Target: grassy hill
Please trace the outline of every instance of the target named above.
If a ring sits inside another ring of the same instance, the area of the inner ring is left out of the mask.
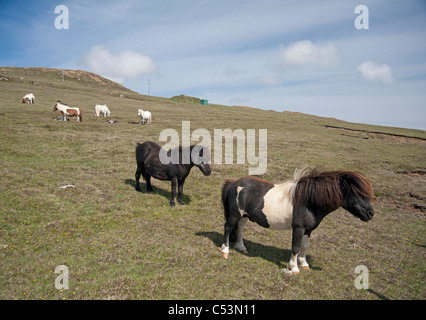
[[[426,131],[357,124],[302,114],[216,105],[206,106],[141,95],[100,76],[82,71],[63,70],[40,68],[0,68],[0,195],[0,299],[425,299],[425,213]],[[191,131],[203,127],[213,135],[213,129],[268,129],[268,170],[261,178],[276,183],[292,177],[295,167],[306,165],[329,169],[357,170],[363,172],[373,184],[376,197],[374,204],[376,215],[370,223],[363,223],[342,209],[330,214],[312,234],[308,256],[311,269],[296,276],[288,276],[281,272],[290,259],[291,233],[266,229],[251,223],[246,225],[245,240],[249,257],[232,249],[228,261],[221,258],[220,247],[222,243],[224,220],[219,191],[225,178],[237,178],[248,174],[248,165],[212,165],[213,173],[207,178],[195,167],[186,181],[184,192],[185,206],[169,207],[170,183],[153,180],[155,192],[147,194],[144,182],[141,194],[134,190],[135,144],[148,140],[158,141],[160,132],[167,127],[180,131],[184,120],[191,120]],[[57,99],[84,110],[84,122],[54,120],[59,114],[52,111]],[[69,291],[55,289],[55,269],[59,264],[69,267]],[[370,289],[358,291],[354,285],[357,265],[368,266]],[[116,123],[111,124],[93,117],[94,104],[107,104]],[[153,122],[148,125],[131,124],[139,121],[136,113],[139,108],[153,112]],[[36,97],[36,105],[21,104],[21,97],[31,91]]]

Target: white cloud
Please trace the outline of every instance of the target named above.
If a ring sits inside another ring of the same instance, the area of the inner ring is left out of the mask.
[[[121,83],[130,78],[134,78],[140,75],[155,72],[155,65],[153,61],[149,56],[143,55],[133,51],[125,51],[117,55],[113,55],[109,51],[101,46],[94,46],[82,60],[83,64],[88,67],[89,70]]]
[[[279,78],[269,75],[262,75],[255,78],[255,82],[267,86],[271,86],[271,87],[275,86],[279,86],[283,83],[282,82]]]
[[[224,75],[225,75],[229,78],[233,79],[244,76],[246,72],[243,70],[228,66],[226,66],[224,70]]]
[[[378,64],[371,61],[367,61],[358,66],[357,68],[361,75],[362,79],[368,82],[371,82],[385,84],[389,84],[393,83],[393,76],[391,68],[385,64]]]
[[[310,67],[319,68],[328,68],[337,66],[340,62],[341,58],[340,52],[334,44],[330,42],[314,44],[311,40],[303,40],[292,43],[286,47],[281,45],[279,48],[279,58],[275,61],[274,66],[275,67],[282,71],[290,69]]]

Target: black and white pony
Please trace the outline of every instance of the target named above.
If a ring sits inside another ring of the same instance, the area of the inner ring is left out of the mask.
[[[237,180],[226,180],[222,188],[222,200],[226,222],[224,228],[224,242],[222,246],[222,256],[227,260],[229,253],[229,241],[236,241],[235,248],[247,254],[247,250],[243,242],[243,229],[247,220],[253,221],[266,228],[285,230],[292,229],[292,253],[288,269],[282,270],[294,274],[299,273],[298,262],[303,269],[309,269],[306,257],[308,241],[312,231],[316,229],[324,217],[331,212],[342,207],[363,221],[367,221],[373,218],[374,212],[371,202],[373,198],[372,184],[361,174],[353,171],[328,171],[322,172],[304,169],[296,169],[293,180],[276,185],[252,176],[244,177]]]
[[[154,142],[148,141],[137,145],[136,150],[136,155],[137,169],[135,175],[136,184],[135,187],[136,191],[141,191],[139,182],[141,173],[146,182],[147,191],[153,191],[151,183],[151,177],[161,180],[171,181],[171,198],[170,203],[171,207],[175,207],[175,203],[174,199],[176,191],[176,186],[178,186],[178,195],[177,199],[180,204],[185,205],[182,200],[183,186],[186,179],[189,174],[191,169],[195,164],[206,177],[211,174],[210,160],[211,156],[208,149],[198,145],[189,147],[187,151],[185,148],[179,147],[177,149],[166,151]],[[177,155],[175,163],[172,162],[164,164],[161,160],[161,153],[171,159],[173,154]]]

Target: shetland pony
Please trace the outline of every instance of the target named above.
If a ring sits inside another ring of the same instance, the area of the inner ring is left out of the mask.
[[[373,198],[373,189],[369,181],[360,173],[352,171],[330,171],[320,172],[316,170],[296,169],[293,180],[276,185],[252,176],[241,178],[235,181],[231,180],[226,180],[222,188],[222,201],[224,208],[225,221],[224,230],[224,241],[222,247],[222,256],[227,260],[229,253],[229,240],[236,241],[235,248],[247,254],[247,250],[243,243],[243,229],[247,220],[253,221],[266,228],[285,230],[292,229],[292,253],[289,265],[289,269],[282,270],[294,274],[299,273],[298,262],[303,269],[309,269],[306,257],[308,241],[312,231],[316,229],[324,217],[331,212],[342,207],[363,221],[368,221],[373,218],[374,212],[371,202]]]
[[[22,99],[22,103],[34,104],[35,102],[35,95],[34,97],[33,93],[28,93],[30,94],[26,94]]]
[[[152,119],[151,113],[148,111],[144,111],[141,109],[138,110],[138,115],[140,118],[140,124],[147,124],[151,123]]]
[[[94,116],[99,118],[100,114],[103,114],[104,117],[108,117],[112,114],[107,106],[108,105],[96,105],[95,108]]]
[[[192,146],[187,149],[179,147],[177,149],[166,151],[154,142],[148,141],[137,145],[136,150],[136,155],[137,169],[135,175],[136,184],[135,187],[136,191],[141,191],[139,182],[141,173],[146,182],[147,191],[153,191],[151,183],[151,177],[161,180],[171,181],[171,195],[170,206],[175,208],[175,203],[174,199],[176,191],[176,186],[178,186],[178,195],[177,200],[179,204],[185,205],[182,200],[183,186],[188,175],[195,164],[205,176],[211,175],[210,160],[210,154],[209,150],[200,146]],[[177,164],[172,162],[165,164],[160,160],[162,151],[170,158],[177,150],[178,154]]]
[[[76,107],[70,107],[66,104],[62,103],[58,100],[54,107],[53,111],[60,110],[63,115],[64,122],[65,121],[67,121],[67,116],[74,117],[72,116],[76,116],[77,120],[77,122],[81,122],[83,121],[83,117],[82,116],[83,112],[80,108]]]

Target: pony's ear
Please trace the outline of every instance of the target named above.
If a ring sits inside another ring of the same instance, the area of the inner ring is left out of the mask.
[[[192,161],[196,164],[206,163],[210,163],[210,153],[207,147],[201,145],[197,145],[193,147],[191,153],[191,157]],[[203,149],[206,148],[206,150]]]
[[[207,146],[202,146],[199,154],[200,158],[202,158],[204,163],[209,164],[211,163],[211,155],[210,151]]]

